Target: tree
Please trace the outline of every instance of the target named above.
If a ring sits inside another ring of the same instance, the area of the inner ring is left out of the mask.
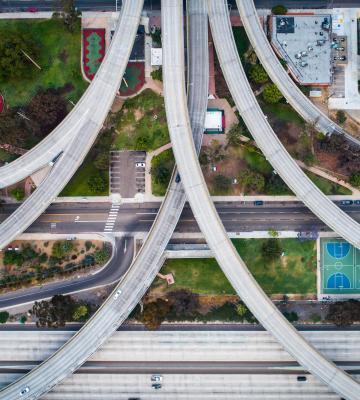
[[[162,46],[161,33],[161,28],[156,27],[151,34],[152,40],[155,44],[161,47]]]
[[[222,193],[223,194],[228,192],[231,186],[231,179],[221,174],[219,174],[215,176],[214,181],[214,187],[218,193]]]
[[[151,75],[152,79],[157,80],[162,82],[163,80],[162,69],[161,67],[157,69],[155,69],[155,70],[151,72]]]
[[[176,314],[180,315],[184,315],[188,316],[194,314],[198,309],[200,304],[199,301],[199,295],[188,290],[184,289],[180,289],[175,291],[171,291],[168,295],[169,300]]]
[[[166,166],[162,164],[157,164],[151,168],[151,173],[154,177],[155,182],[161,184],[165,184],[169,181],[171,174],[171,170]]]
[[[270,83],[265,85],[262,95],[265,102],[270,104],[274,104],[279,102],[283,97],[282,93],[280,91],[276,85],[272,83]]]
[[[249,76],[252,81],[259,84],[266,83],[269,79],[269,78],[264,68],[259,64],[254,64],[256,65],[252,65],[249,72]]]
[[[10,109],[0,114],[0,142],[5,143],[16,146],[21,147],[25,145],[27,137],[27,121],[22,118],[17,114],[15,109]]]
[[[353,299],[345,301],[338,301],[330,305],[328,315],[327,313],[326,319],[331,322],[340,327],[348,326],[352,324],[356,321],[360,321],[360,302]]]
[[[6,311],[1,311],[0,314],[0,323],[4,324],[5,323],[6,323],[9,317],[9,313]]]
[[[345,122],[347,119],[345,112],[341,110],[338,110],[336,114],[336,118],[337,122],[341,124],[345,123]]]
[[[145,325],[146,328],[150,330],[154,330],[158,329],[164,319],[169,312],[171,307],[170,303],[162,299],[157,299],[157,300],[149,303],[145,303],[142,315],[140,317],[141,322]]]
[[[63,17],[65,25],[70,32],[74,32],[77,24],[79,20],[78,16],[82,13],[79,12],[75,6],[75,1],[73,0],[61,0],[62,11],[61,16]]]
[[[38,51],[36,44],[31,38],[31,35],[25,35],[17,31],[13,31],[8,29],[6,35],[1,38],[0,45],[0,79],[5,81],[8,80],[13,80],[21,78],[25,76],[28,78],[32,71],[36,68],[25,54],[26,54],[32,58],[36,58]]]
[[[86,251],[88,251],[92,248],[93,244],[91,241],[86,241],[85,244]]]
[[[74,246],[72,242],[67,240],[63,241],[58,241],[54,243],[52,250],[52,256],[58,259],[60,259],[69,253],[74,249]]]
[[[21,253],[25,261],[30,261],[37,257],[38,257],[38,253],[29,245],[27,245],[23,247]]]
[[[38,319],[36,323],[37,326],[58,327],[64,326],[66,322],[72,320],[76,305],[75,301],[68,295],[65,296],[61,295],[56,295],[49,301],[35,302],[32,309],[32,314]]]
[[[65,99],[60,95],[59,91],[53,89],[39,90],[31,100],[26,109],[26,116],[39,126],[33,128],[35,132],[43,137],[55,128],[65,117],[67,113],[67,104]]]
[[[255,191],[259,193],[262,192],[265,186],[265,180],[263,176],[259,173],[253,171],[249,169],[244,169],[239,175],[239,182],[241,183],[245,190],[247,189],[251,191]]]
[[[360,187],[360,172],[354,172],[356,173],[352,173],[349,179],[349,183],[354,186],[356,187]]]
[[[79,304],[75,309],[73,315],[73,319],[76,321],[83,320],[87,316],[89,311],[87,306],[83,304]]]
[[[109,168],[109,154],[106,150],[106,152],[103,152],[97,155],[94,161],[94,165],[97,169],[102,170],[108,170]]]
[[[272,8],[272,13],[276,15],[283,15],[287,14],[287,10],[288,11],[286,7],[282,5],[277,5],[273,7]]]
[[[15,265],[19,267],[22,266],[22,265],[24,261],[23,257],[21,253],[13,250],[6,250],[4,254],[4,256],[3,261],[4,265]]]
[[[230,129],[227,134],[227,136],[228,144],[235,147],[240,146],[242,142],[241,137],[243,134],[243,130],[240,124],[234,124]]]
[[[97,173],[97,174],[91,176],[88,180],[88,185],[91,192],[95,194],[98,193],[104,192],[106,189],[106,182],[104,177],[101,173]]]
[[[248,311],[248,309],[245,304],[241,303],[239,303],[236,307],[236,311],[240,318],[244,319]]]
[[[266,240],[265,240],[262,246],[262,255],[265,261],[272,262],[278,259],[281,255],[283,251],[281,247],[279,239],[271,238]]]
[[[23,189],[21,188],[12,188],[10,192],[11,196],[14,198],[18,201],[22,201],[24,199],[25,195],[25,193]]]

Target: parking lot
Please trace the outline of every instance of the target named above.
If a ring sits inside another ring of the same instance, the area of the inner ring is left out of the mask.
[[[119,194],[124,198],[133,198],[138,193],[145,193],[145,164],[146,152],[140,151],[112,151],[110,154],[110,192],[113,193]]]
[[[343,66],[336,66],[334,69],[333,82],[331,86],[331,88],[332,96],[337,97],[345,97],[345,71]]]

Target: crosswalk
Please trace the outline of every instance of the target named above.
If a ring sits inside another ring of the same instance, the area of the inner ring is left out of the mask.
[[[119,210],[120,206],[119,204],[115,204],[113,203],[109,211],[107,219],[105,224],[104,231],[105,232],[112,232],[114,228],[117,217]]]

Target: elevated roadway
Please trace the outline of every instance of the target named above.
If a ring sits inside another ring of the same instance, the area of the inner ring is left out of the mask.
[[[185,196],[181,182],[176,182],[177,171],[175,171],[164,201],[160,209],[157,217],[142,247],[132,265],[109,297],[103,304],[94,316],[61,348],[44,362],[16,382],[7,387],[0,392],[0,399],[18,399],[21,388],[28,386],[32,388],[30,392],[24,395],[21,399],[36,399],[44,394],[83,364],[113,333],[126,318],[142,297],[155,277],[163,262],[163,253],[170,239],[185,203]],[[194,136],[202,135],[203,131],[201,121],[204,122],[207,102],[208,78],[208,39],[206,11],[204,1],[191,1],[189,20],[192,27],[189,29],[190,41],[189,53],[198,55],[199,59],[191,58],[189,78],[192,82],[192,76],[199,76],[197,70],[204,71],[202,79],[194,85],[189,85],[190,91],[194,90],[194,94],[189,94],[189,107],[202,107],[198,112],[194,112],[193,116],[199,119],[200,123],[193,121],[195,126],[199,126],[199,131],[194,132]],[[136,21],[128,21],[132,24],[137,27]],[[138,1],[137,6],[141,5],[142,1]],[[197,142],[202,143],[198,138]],[[131,4],[136,3],[132,0]]]
[[[301,336],[276,308],[257,283],[250,273],[229,239],[212,202],[198,162],[191,131],[186,102],[184,72],[182,1],[172,0],[162,0],[162,7],[163,81],[167,120],[175,157],[189,202],[199,225],[220,266],[238,294],[265,328],[269,331],[300,364],[335,391],[350,400],[360,400],[360,386],[347,374],[325,358]],[[229,23],[227,6],[222,1],[212,2],[208,1],[208,5],[212,30],[216,45],[222,67],[240,65]],[[214,28],[213,19],[217,17],[218,12],[227,18],[218,19],[229,31],[222,36]],[[235,52],[235,59],[233,54],[226,61],[222,59],[219,47],[225,48],[224,53],[233,47]],[[233,76],[234,82],[242,79],[241,71],[235,70]],[[265,116],[255,114],[254,118],[260,126]],[[242,95],[246,101],[250,99],[245,91]]]
[[[209,16],[213,39],[225,79],[238,110],[251,133],[266,158],[297,197],[316,215],[333,230],[356,247],[360,248],[360,225],[343,212],[317,188],[295,162],[280,141],[268,122],[257,101],[248,82],[237,51],[233,36],[227,7],[223,1],[208,1]]]
[[[116,31],[109,49],[94,79],[94,83],[88,89],[77,108],[74,121],[71,117],[61,124],[59,128],[64,136],[69,139],[66,135],[69,131],[74,130],[64,151],[53,167],[50,173],[33,194],[8,218],[0,226],[0,249],[4,248],[7,244],[26,229],[48,206],[61,191],[81,164],[96,138],[101,128],[115,97],[128,61],[140,19],[142,7],[142,1],[128,1],[124,4]],[[20,166],[13,166],[14,171],[21,170]]]
[[[315,106],[297,86],[281,64],[272,48],[260,23],[253,0],[236,0],[237,5],[243,25],[250,41],[260,61],[272,80],[295,110],[309,123],[314,125],[317,129],[325,134],[329,134],[336,133],[345,135],[348,141],[356,145],[360,145],[360,141],[349,134]]]

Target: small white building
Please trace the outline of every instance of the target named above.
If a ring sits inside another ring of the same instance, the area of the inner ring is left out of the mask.
[[[162,48],[151,48],[151,66],[162,66]]]
[[[205,127],[205,133],[216,134],[224,133],[225,124],[224,111],[219,109],[209,108],[206,113],[205,122],[204,129]]]

